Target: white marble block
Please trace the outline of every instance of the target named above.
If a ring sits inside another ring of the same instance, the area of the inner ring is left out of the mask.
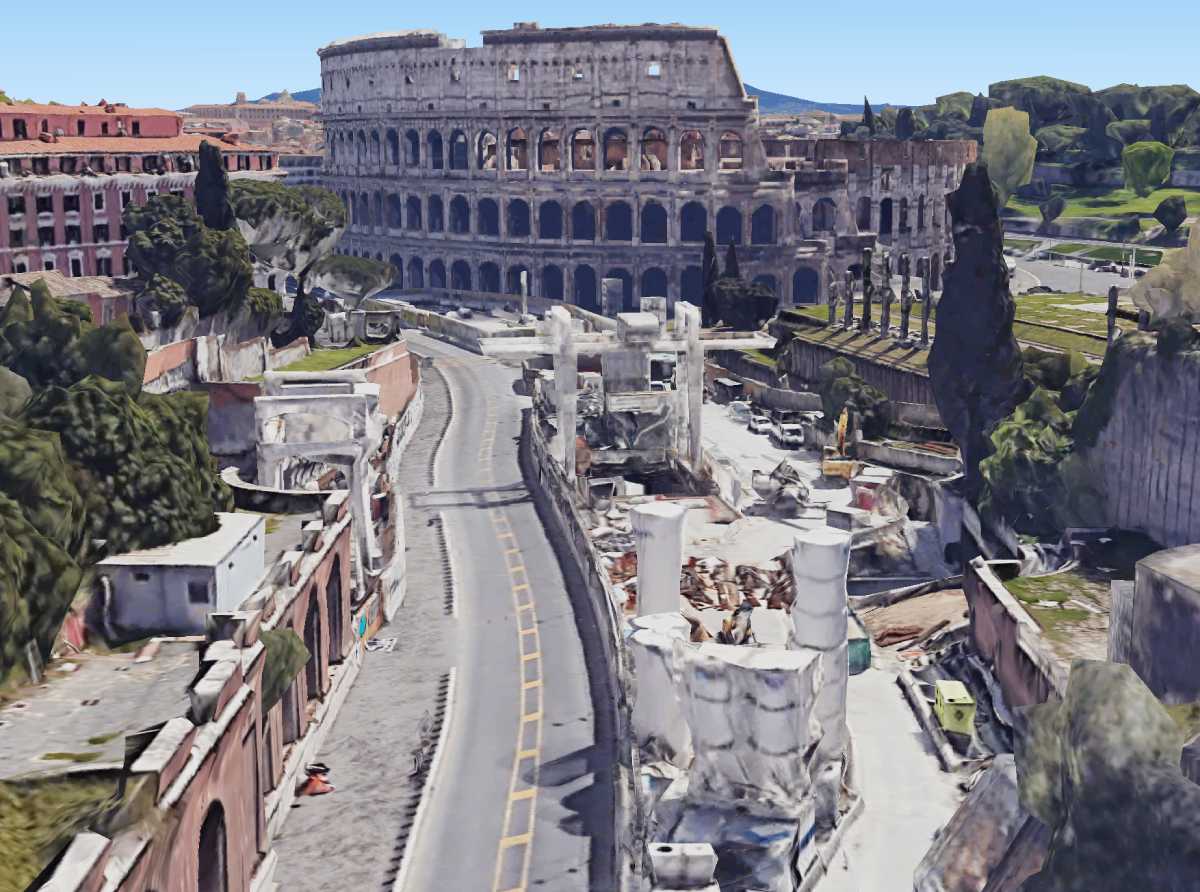
[[[630,515],[632,530],[637,541],[638,577],[637,607],[639,616],[657,613],[678,612],[680,607],[680,581],[683,558],[683,540],[687,509],[677,504],[666,502],[652,502],[632,507]]]

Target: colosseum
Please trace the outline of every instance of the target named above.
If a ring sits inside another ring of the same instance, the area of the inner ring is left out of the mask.
[[[671,24],[543,29],[532,23],[517,23],[511,30],[485,31],[479,48],[430,30],[390,32],[336,41],[318,50],[322,68],[322,115],[326,129],[325,185],[341,195],[351,218],[341,251],[391,261],[400,272],[398,287],[518,293],[523,272],[531,294],[597,309],[600,280],[620,279],[627,309],[645,295],[700,302],[702,243],[710,229],[721,247],[736,243],[742,276],[772,288],[784,304],[820,302],[828,280],[857,265],[862,247],[877,241],[916,254],[939,254],[950,247],[945,198],[975,154],[974,142],[802,139],[767,132],[760,124],[756,100],[746,93],[729,45],[715,29]]]

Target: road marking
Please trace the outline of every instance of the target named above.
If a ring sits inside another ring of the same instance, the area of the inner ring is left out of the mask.
[[[524,662],[540,658],[540,651],[536,651],[534,652],[521,655],[521,660]]]
[[[510,799],[517,801],[532,798],[536,792],[536,788],[531,787],[526,789],[515,791],[510,794]]]
[[[527,690],[541,686],[543,680],[539,679],[536,679],[523,682],[522,687],[523,690]]]

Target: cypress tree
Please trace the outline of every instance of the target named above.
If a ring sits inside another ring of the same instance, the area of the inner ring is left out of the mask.
[[[220,149],[214,144],[205,141],[200,144],[199,167],[195,185],[195,200],[197,211],[209,229],[227,230],[233,228],[235,219],[228,194],[228,178],[222,164]]]
[[[735,243],[731,240],[726,251],[725,264],[723,278],[729,279],[740,280],[740,271],[736,251]]]

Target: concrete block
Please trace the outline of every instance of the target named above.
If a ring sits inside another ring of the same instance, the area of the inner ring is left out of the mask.
[[[704,889],[712,884],[717,864],[717,854],[710,843],[653,843],[648,847],[656,888],[678,890]]]

